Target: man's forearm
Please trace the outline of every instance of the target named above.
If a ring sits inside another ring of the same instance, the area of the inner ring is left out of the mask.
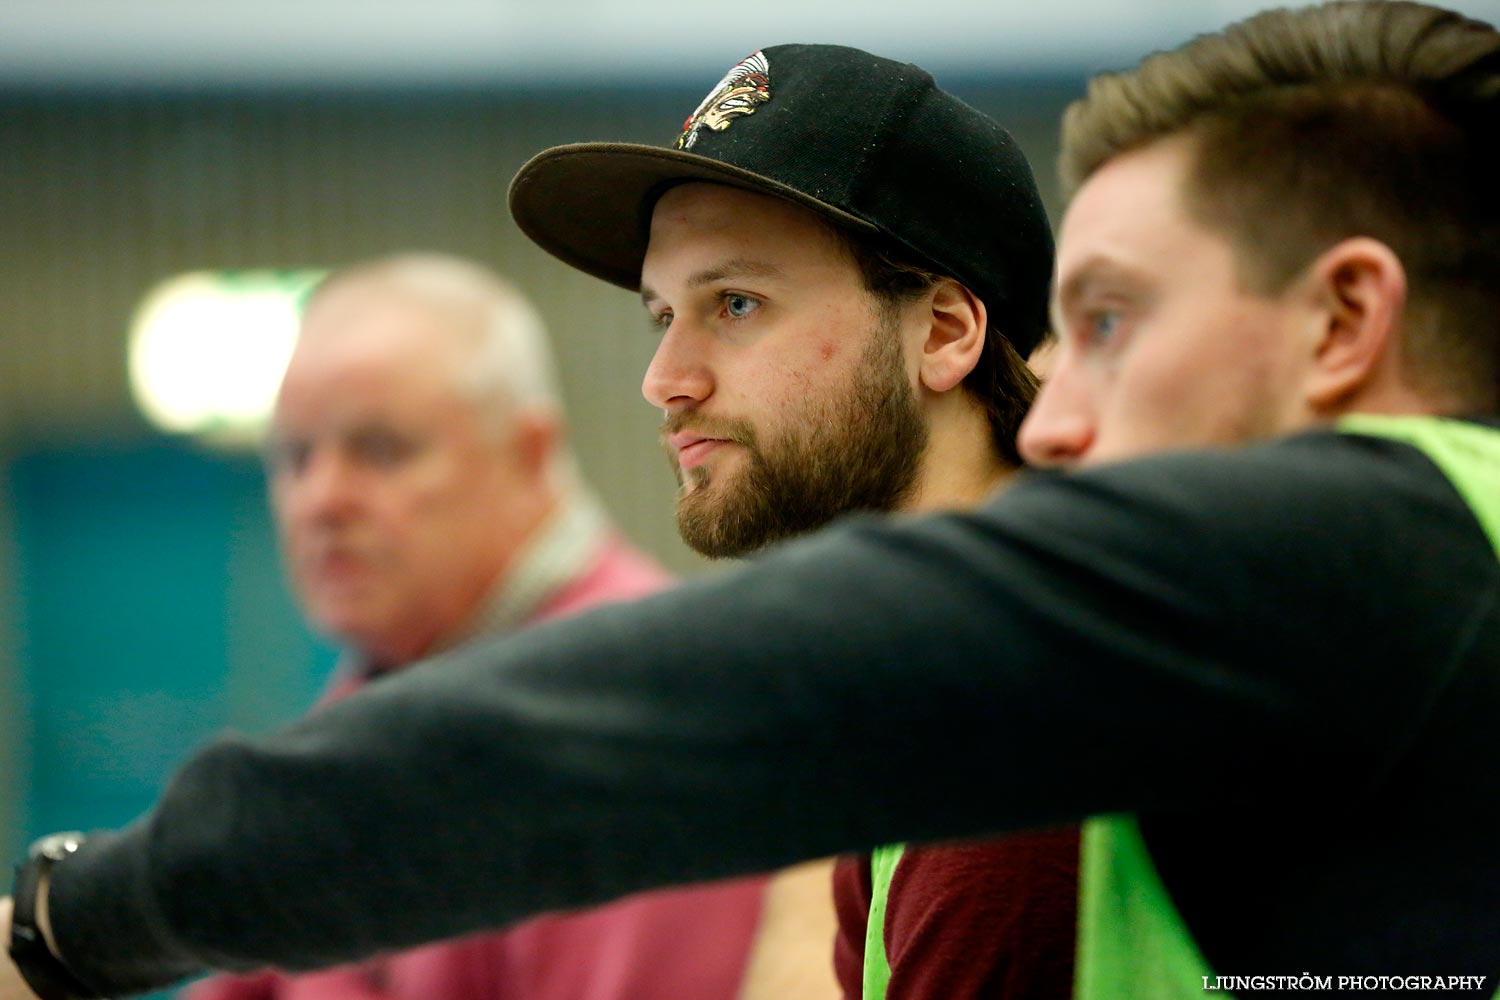
[[[832,899],[832,861],[813,861],[778,873],[768,885],[760,921],[738,1000],[838,1000],[842,995],[833,971],[832,950],[838,927]]]
[[[952,832],[954,803],[922,782],[901,783],[921,804],[875,791],[886,782],[847,749],[858,744],[879,755],[899,743],[916,768],[935,769],[956,746],[954,739],[906,741],[911,728],[870,715],[868,703],[905,708],[912,700],[884,687],[929,651],[910,613],[910,582],[890,572],[888,554],[876,548],[853,570],[816,552],[727,581],[534,630],[386,680],[266,741],[224,740],[194,758],[144,823],[118,834],[93,838],[57,870],[53,913],[61,951],[83,978],[113,991],[145,990],[205,968],[317,967],[510,922],[538,912],[594,903],[650,886],[762,871],[882,840]],[[720,623],[713,643],[678,641],[687,623],[711,614]],[[855,615],[858,629],[829,628],[841,613]],[[963,628],[993,647],[995,640],[971,622]],[[829,797],[830,784],[858,794]]]

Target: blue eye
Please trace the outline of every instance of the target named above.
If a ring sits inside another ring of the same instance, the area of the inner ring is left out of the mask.
[[[734,293],[727,293],[723,298],[725,310],[731,318],[740,319],[746,317],[758,307],[760,303],[757,299],[745,295]]]
[[[1089,331],[1093,339],[1097,341],[1108,340],[1116,333],[1120,323],[1120,313],[1112,311],[1101,311],[1091,315],[1089,319]]]

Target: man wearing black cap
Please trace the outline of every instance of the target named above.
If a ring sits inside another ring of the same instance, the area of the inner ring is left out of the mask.
[[[1009,135],[995,122],[936,87],[926,72],[846,47],[786,44],[757,51],[730,70],[685,122],[673,148],[590,142],[546,150],[521,169],[511,188],[511,208],[522,230],[563,261],[639,293],[662,338],[644,381],[643,394],[664,413],[663,441],[681,486],[676,516],[685,541],[708,556],[741,556],[855,510],[929,510],[974,507],[1016,468],[1015,436],[1036,384],[1020,358],[1042,336],[1052,244],[1029,167]],[[961,996],[1056,998],[1070,988],[1075,930],[1077,828],[1065,827],[960,847],[890,847],[839,862],[833,879],[839,919],[834,961],[844,995],[935,1000]],[[772,907],[752,971],[779,967],[771,948],[784,947]],[[827,882],[799,872],[807,909],[828,908]],[[784,877],[771,896],[796,890]]]

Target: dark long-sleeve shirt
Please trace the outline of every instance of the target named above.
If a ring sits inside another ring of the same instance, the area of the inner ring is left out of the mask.
[[[1500,561],[1470,507],[1422,452],[1385,440],[1318,432],[1246,450],[1169,455],[1074,474],[1032,474],[975,513],[898,521],[863,517],[695,586],[539,629],[382,683],[267,740],[221,739],[188,762],[152,813],[122,833],[98,837],[57,869],[52,907],[62,952],[81,977],[107,991],[150,987],[204,967],[317,966],[662,884],[740,874],[874,844],[979,835],[1134,810],[1163,878],[1213,967],[1228,973],[1495,973],[1500,966],[1500,799],[1492,791],[1500,765]]]

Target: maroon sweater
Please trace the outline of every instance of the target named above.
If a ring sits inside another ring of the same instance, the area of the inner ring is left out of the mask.
[[[891,972],[887,1000],[955,1000],[959,998],[1003,998],[1007,1000],[1061,1000],[1071,995],[1076,932],[1079,829],[1073,826],[1008,836],[998,840],[939,846],[907,846],[895,870],[887,900],[884,941]],[[860,1000],[862,989],[865,935],[871,896],[869,855],[840,858],[833,879],[839,929],[835,952],[835,969],[846,1000]]]

